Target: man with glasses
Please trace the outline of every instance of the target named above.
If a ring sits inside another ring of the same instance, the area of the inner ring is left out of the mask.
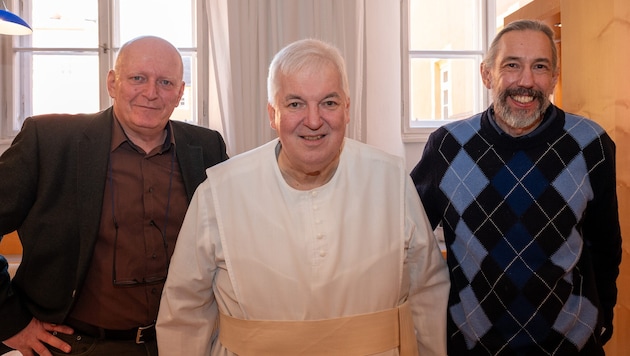
[[[22,262],[11,282],[5,268],[6,262],[0,255],[0,338],[5,346],[28,355],[84,354],[89,355],[157,355],[154,324],[171,254],[189,202],[198,184],[206,178],[205,169],[227,159],[225,143],[218,132],[169,119],[184,92],[182,59],[176,48],[166,41],[156,37],[140,37],[122,46],[114,68],[107,74],[107,89],[114,102],[112,107],[100,113],[85,115],[45,115],[28,118],[11,146],[0,158],[0,235],[18,230],[24,253]]]

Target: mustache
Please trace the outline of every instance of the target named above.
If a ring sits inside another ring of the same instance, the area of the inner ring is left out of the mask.
[[[530,96],[534,98],[534,100],[544,100],[545,96],[543,92],[536,90],[528,88],[511,88],[505,90],[501,95],[501,99],[505,100],[506,99],[511,96]]]

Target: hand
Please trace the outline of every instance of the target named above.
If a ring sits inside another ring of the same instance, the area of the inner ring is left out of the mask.
[[[58,325],[40,321],[33,318],[28,326],[12,337],[2,342],[6,345],[21,352],[23,356],[32,356],[36,355],[45,356],[52,356],[46,345],[47,344],[67,353],[71,351],[70,345],[55,336],[50,332],[60,332],[66,334],[73,334],[74,330],[68,326],[62,325]]]

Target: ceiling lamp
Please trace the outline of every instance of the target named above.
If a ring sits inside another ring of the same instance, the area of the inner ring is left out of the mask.
[[[23,19],[11,12],[6,8],[6,5],[3,0],[4,9],[0,9],[0,34],[17,35],[27,35],[32,34],[32,29]]]

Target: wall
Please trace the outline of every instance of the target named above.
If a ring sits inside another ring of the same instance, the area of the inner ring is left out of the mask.
[[[366,37],[367,41],[366,50],[367,59],[366,68],[366,80],[367,96],[366,101],[367,143],[380,148],[388,152],[405,158],[407,170],[411,171],[420,158],[424,145],[423,143],[403,143],[401,135],[402,102],[401,63],[401,38],[400,34],[401,18],[401,3],[388,0],[372,0],[366,2]]]
[[[401,16],[400,1],[382,0],[371,0],[366,2],[366,37],[367,41],[366,50],[367,61],[366,66],[366,80],[367,96],[366,101],[367,143],[380,148],[390,153],[404,157],[408,171],[413,168],[421,156],[423,144],[419,143],[403,143],[401,136],[401,119],[402,111],[401,100],[401,38],[400,34]]]
[[[11,140],[7,139],[0,139],[0,154],[6,150],[9,146],[11,142]]]

